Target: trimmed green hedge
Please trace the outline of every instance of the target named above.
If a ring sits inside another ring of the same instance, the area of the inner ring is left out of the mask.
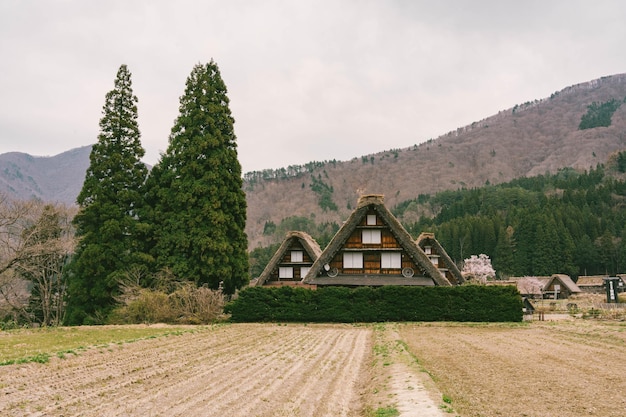
[[[298,322],[370,322],[393,321],[452,321],[475,322],[522,322],[522,299],[516,288],[512,286],[487,286],[469,285],[453,287],[410,287],[388,286],[376,288],[366,287],[353,289],[342,287],[323,287],[316,290],[288,286],[276,287],[250,287],[241,291],[238,298],[226,305],[225,312],[231,314],[231,322],[265,322],[269,321]]]

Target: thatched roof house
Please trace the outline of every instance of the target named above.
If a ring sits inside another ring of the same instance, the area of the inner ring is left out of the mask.
[[[304,277],[308,272],[312,265],[322,252],[320,246],[309,234],[299,231],[290,231],[286,235],[283,241],[257,280],[252,282],[250,286],[275,285],[293,285],[301,282]]]
[[[543,289],[550,279],[550,276],[526,276],[524,277],[511,277],[507,282],[517,286],[517,288],[521,295],[526,297],[533,298],[543,298]],[[500,282],[499,280],[494,282]]]
[[[383,195],[365,195],[360,198],[356,208],[333,238],[326,248],[312,266],[303,283],[319,285],[354,286],[380,286],[384,285],[431,286],[437,285],[450,286],[451,282],[437,268],[390,211],[385,207]]]
[[[459,285],[465,281],[460,270],[441,245],[435,238],[434,233],[426,232],[422,232],[416,240],[416,244],[420,247],[431,261],[448,280],[453,284]]]
[[[606,275],[595,275],[593,276],[579,276],[576,284],[582,292],[599,294],[604,293],[605,289],[605,281]]]
[[[578,294],[582,292],[579,287],[575,284],[569,276],[564,274],[553,274],[543,288],[544,299],[552,297],[558,299],[565,299],[574,294]]]
[[[608,275],[595,275],[591,276],[579,276],[576,284],[582,292],[591,293],[604,294],[606,290],[606,279],[609,278]],[[626,274],[617,274],[616,277],[619,278],[618,285],[618,290],[622,291],[626,290]]]

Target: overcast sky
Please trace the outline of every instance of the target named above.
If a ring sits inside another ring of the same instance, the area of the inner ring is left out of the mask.
[[[626,71],[626,2],[621,0],[427,1],[368,1],[364,0],[294,1],[199,1],[0,0],[0,153],[18,151],[47,157],[96,142],[105,94],[111,90],[119,65],[128,64],[138,102],[139,122],[147,163],[154,164],[165,150],[186,80],[195,64],[215,60],[227,85],[237,138],[239,158],[244,172],[332,159],[345,160],[388,149],[411,146],[530,100],[543,98],[570,85]]]

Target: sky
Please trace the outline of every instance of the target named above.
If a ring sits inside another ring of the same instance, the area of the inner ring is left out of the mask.
[[[138,99],[138,121],[147,164],[155,164],[166,149],[186,80],[194,65],[215,60],[226,85],[237,136],[238,156],[244,172],[336,159],[341,161],[390,149],[410,147],[528,101],[544,98],[569,86],[626,71],[626,2],[619,0],[517,0],[430,1],[410,0],[300,0],[296,1],[202,0],[0,0],[0,153],[18,151],[37,156],[51,156],[96,142],[106,93],[112,90],[118,68],[125,63],[132,75],[133,90]]]

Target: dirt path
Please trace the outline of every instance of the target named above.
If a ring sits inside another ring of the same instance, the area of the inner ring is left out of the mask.
[[[370,389],[377,394],[368,399],[368,404],[377,404],[377,408],[385,408],[385,403],[392,403],[398,412],[400,417],[441,417],[450,415],[443,412],[453,411],[442,400],[442,396],[429,374],[425,372],[412,354],[398,332],[397,324],[388,323],[375,325],[374,330],[374,348],[375,358],[373,368],[374,377]]]
[[[310,325],[271,325],[237,324],[198,332],[147,340],[85,352],[65,359],[53,358],[49,364],[33,364],[0,367],[0,415],[7,416],[277,416],[355,416],[360,414],[362,406],[359,395],[363,383],[359,379],[371,350],[371,331],[365,327]]]

